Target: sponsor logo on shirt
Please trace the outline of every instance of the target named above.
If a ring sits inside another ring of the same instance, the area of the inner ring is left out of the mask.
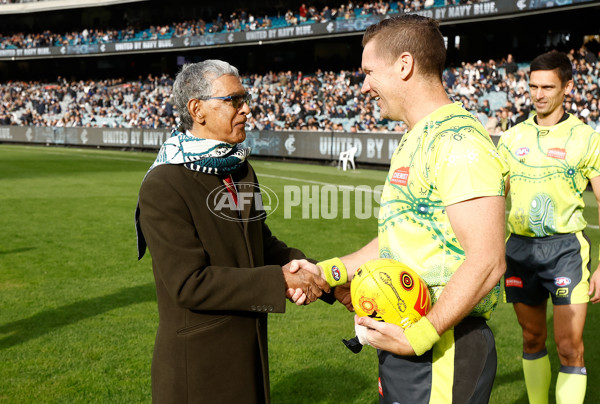
[[[390,183],[396,185],[406,186],[408,182],[409,172],[409,167],[401,167],[394,171],[390,180]]]
[[[547,155],[547,156],[552,158],[564,160],[566,157],[566,150],[561,148],[553,148],[548,150]]]
[[[554,279],[554,284],[559,287],[567,286],[571,284],[571,279],[567,277],[558,277]]]
[[[505,279],[505,286],[508,287],[516,287],[523,288],[523,282],[521,278],[514,276]]]
[[[334,265],[331,269],[332,276],[335,281],[339,281],[341,279],[341,275],[340,271],[338,267]]]
[[[567,298],[569,294],[569,289],[567,288],[561,287],[563,288],[558,288],[556,291],[556,297],[559,298]]]
[[[516,155],[519,157],[523,157],[530,153],[530,149],[527,147],[522,147],[518,149],[517,148]]]

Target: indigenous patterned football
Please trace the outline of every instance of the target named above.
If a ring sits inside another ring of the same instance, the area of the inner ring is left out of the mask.
[[[356,313],[360,316],[367,316],[377,320],[396,324],[406,328],[426,314],[431,309],[431,299],[427,286],[417,273],[407,266],[397,261],[390,259],[376,259],[367,262],[358,269],[351,282],[351,293],[352,303]]]

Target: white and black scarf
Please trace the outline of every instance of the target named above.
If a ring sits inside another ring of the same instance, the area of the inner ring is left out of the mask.
[[[165,164],[176,164],[181,165],[190,170],[213,175],[224,175],[231,174],[243,167],[250,152],[250,148],[242,148],[239,143],[234,145],[216,140],[199,138],[188,132],[184,133],[174,129],[168,139],[164,142],[159,151],[156,159],[149,169],[144,178],[156,167]],[[135,219],[138,253],[138,260],[144,256],[147,245],[139,223],[140,210],[138,201],[135,213]]]

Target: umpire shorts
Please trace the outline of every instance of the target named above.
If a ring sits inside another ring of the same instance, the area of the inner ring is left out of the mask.
[[[420,356],[400,356],[384,351],[378,351],[379,361],[379,382],[380,404],[488,404],[497,368],[497,360],[494,336],[483,317],[466,317],[457,325],[444,333],[432,349]]]
[[[541,304],[551,296],[554,305],[563,305],[585,303],[589,302],[590,250],[590,241],[582,231],[574,233],[562,234],[538,238],[528,237],[511,234],[507,240],[506,251],[506,258],[507,268],[504,281],[506,301],[510,303],[518,302],[533,306]]]

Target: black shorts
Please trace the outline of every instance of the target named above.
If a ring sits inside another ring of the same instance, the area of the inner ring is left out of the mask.
[[[464,404],[488,404],[496,372],[497,360],[494,337],[484,318],[478,317],[467,317],[456,326],[444,333],[432,349],[420,356],[400,356],[384,351],[378,351],[379,359],[379,383],[380,403],[441,404],[459,403]]]
[[[583,232],[562,234],[538,238],[528,237],[511,234],[506,244],[506,258],[507,268],[504,281],[506,301],[510,303],[519,302],[534,306],[541,304],[551,296],[554,305],[563,305],[589,302],[590,250],[590,242]]]

